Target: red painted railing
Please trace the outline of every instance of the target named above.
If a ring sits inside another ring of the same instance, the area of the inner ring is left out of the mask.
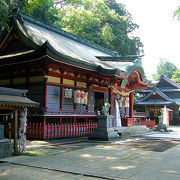
[[[44,127],[42,123],[28,123],[27,125],[27,129],[26,134],[27,138],[42,139],[51,139],[67,137],[74,137],[90,135],[93,133],[98,126],[98,123],[96,122],[91,122],[87,123],[78,123],[74,124],[70,123],[64,124],[46,124]]]

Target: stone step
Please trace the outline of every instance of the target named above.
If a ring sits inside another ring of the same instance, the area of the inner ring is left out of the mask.
[[[116,130],[114,131],[117,131],[120,136],[131,136],[141,134],[147,133],[153,131],[145,126],[138,125],[140,126],[125,127],[117,127],[113,128]]]

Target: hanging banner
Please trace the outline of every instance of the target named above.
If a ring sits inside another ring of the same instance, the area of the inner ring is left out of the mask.
[[[81,100],[81,94],[80,90],[75,90],[74,93],[74,103],[79,104],[80,104]]]

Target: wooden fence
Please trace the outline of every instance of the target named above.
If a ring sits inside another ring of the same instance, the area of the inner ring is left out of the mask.
[[[27,125],[27,129],[26,134],[27,138],[40,139],[52,139],[68,137],[74,137],[90,135],[93,133],[98,126],[98,123],[96,122],[90,122],[88,123],[78,123],[56,124],[57,123],[45,124],[45,125],[41,123],[28,123]]]

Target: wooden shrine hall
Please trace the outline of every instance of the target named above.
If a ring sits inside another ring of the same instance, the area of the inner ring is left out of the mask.
[[[12,137],[14,140],[14,154],[17,156],[21,148],[20,147],[21,141],[22,143],[21,134],[25,135],[23,134],[26,132],[22,132],[20,131],[26,129],[26,120],[24,119],[27,115],[24,116],[22,113],[27,108],[33,108],[39,105],[39,104],[33,101],[32,101],[26,97],[27,90],[23,90],[8,88],[4,88],[0,87],[0,124],[3,128],[4,129],[1,128],[0,130],[2,130],[0,140],[2,139],[2,142],[0,142],[0,157],[3,157],[10,156],[12,152],[11,143],[7,142],[3,139],[7,139],[11,140]],[[26,138],[22,139],[25,143],[26,139]]]
[[[108,113],[114,116],[113,120],[114,126],[116,123],[116,100],[121,113],[123,126],[129,126],[133,125],[133,92],[138,89],[143,89],[147,87],[145,80],[144,71],[140,63],[138,63],[138,56],[121,57],[115,52],[109,50],[98,45],[77,37],[69,33],[45,23],[39,20],[24,14],[20,14],[11,17],[11,24],[12,30],[9,32],[2,32],[0,35],[0,86],[29,90],[27,96],[34,101],[40,103],[39,109],[29,109],[27,132],[27,137],[32,138],[45,139],[75,136],[90,135],[98,125],[97,115],[99,115],[103,105],[108,102],[111,106]]]
[[[176,83],[167,77],[162,75],[161,76],[158,82],[154,88],[150,89],[143,90],[139,90],[138,92],[143,95],[143,96],[135,101],[135,108],[145,112],[148,119],[155,120],[157,125],[159,122],[159,118],[161,114],[161,109],[165,106],[167,107],[168,123],[168,124],[175,125],[179,125],[180,123],[180,86]]]

